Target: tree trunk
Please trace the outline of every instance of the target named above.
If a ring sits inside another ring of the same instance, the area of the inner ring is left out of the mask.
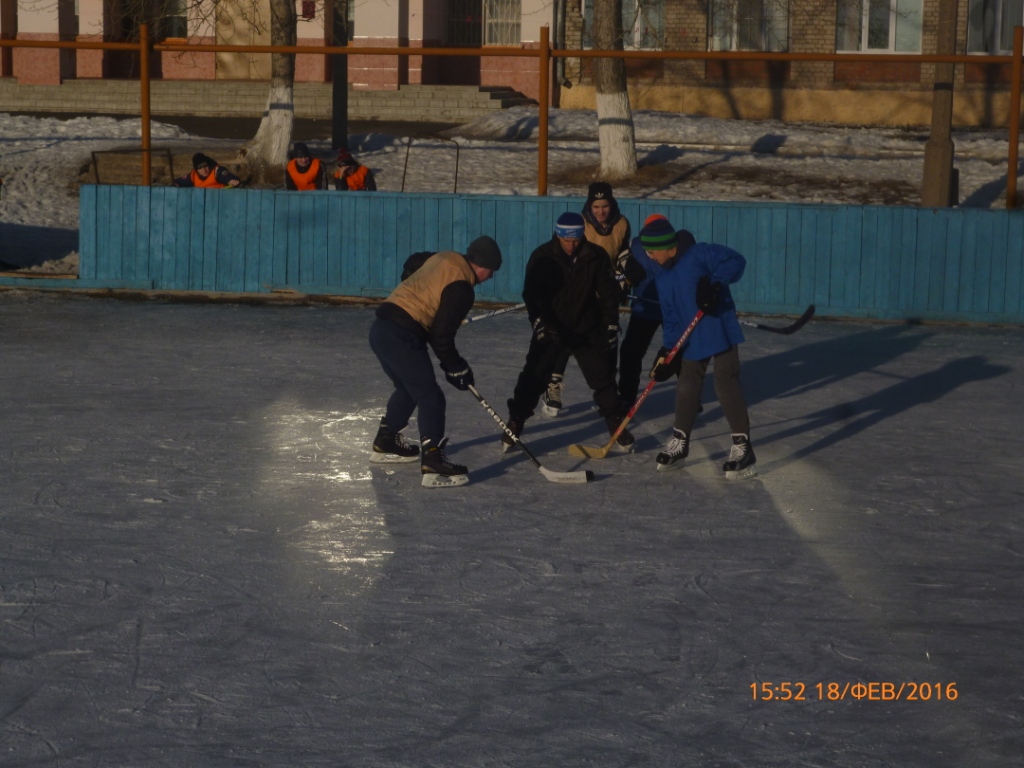
[[[294,111],[293,101],[295,62],[295,55],[274,53],[271,57],[271,80],[266,109],[255,137],[249,142],[244,151],[245,159],[253,181],[258,183],[277,178],[286,162],[293,129]],[[297,22],[294,2],[290,0],[270,0],[271,45],[296,46]]]
[[[637,170],[634,127],[628,94],[624,59],[619,58],[594,58],[594,73],[601,162],[601,178],[606,181],[618,181],[635,174]],[[623,50],[623,34],[621,16],[621,0],[594,0],[594,45],[596,49],[609,50]]]

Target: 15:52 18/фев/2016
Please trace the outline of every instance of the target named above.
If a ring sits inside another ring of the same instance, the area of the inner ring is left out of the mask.
[[[750,684],[753,700],[758,701],[839,701],[848,699],[874,701],[955,701],[959,696],[956,682],[880,682],[826,682],[808,683],[797,681],[778,682],[764,681]]]

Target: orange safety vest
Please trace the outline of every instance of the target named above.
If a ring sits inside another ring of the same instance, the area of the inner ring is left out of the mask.
[[[308,170],[303,172],[298,169],[297,161],[294,159],[289,162],[287,166],[287,171],[298,191],[309,191],[317,189],[316,180],[320,170],[320,160],[315,158],[311,160]]]
[[[214,166],[205,179],[199,176],[198,172],[193,170],[190,175],[192,183],[195,187],[206,188],[223,188],[227,186],[217,181],[216,169],[220,166]]]
[[[365,179],[369,169],[365,166],[360,165],[349,175],[345,179],[347,186],[350,191],[359,191],[365,189]],[[342,175],[342,169],[338,169],[335,173],[335,177],[340,179]]]

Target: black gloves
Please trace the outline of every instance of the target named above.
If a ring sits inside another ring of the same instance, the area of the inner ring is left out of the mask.
[[[650,372],[649,377],[654,379],[658,382],[662,382],[666,381],[673,375],[679,376],[681,368],[681,355],[677,353],[670,362],[666,363],[665,360],[670,350],[665,347],[661,347],[658,353],[656,360]]]
[[[547,344],[561,344],[561,339],[558,333],[552,328],[545,325],[542,318],[538,317],[533,324],[533,336],[537,342]]]
[[[712,282],[709,276],[705,275],[700,278],[697,284],[696,295],[696,305],[705,313],[712,314],[719,304],[719,296],[723,285],[719,281]]]
[[[445,371],[445,375],[450,384],[460,391],[467,391],[469,387],[475,385],[475,379],[471,368],[465,360],[460,358],[455,365],[451,366],[457,370],[451,371]]]
[[[615,349],[618,343],[618,338],[621,328],[616,324],[611,324],[607,326],[607,339],[609,348],[613,350]]]
[[[619,254],[616,261],[615,270],[615,276],[617,281],[621,284],[625,282],[632,286],[636,286],[646,278],[646,273],[643,267],[632,255],[630,251],[626,249]]]

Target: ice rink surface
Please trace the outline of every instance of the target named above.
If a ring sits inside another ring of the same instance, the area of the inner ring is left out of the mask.
[[[581,487],[550,484],[522,454],[500,455],[497,428],[475,399],[446,385],[453,458],[470,466],[471,484],[459,489],[422,490],[417,464],[370,468],[367,452],[390,389],[366,342],[372,308],[126,302],[6,293],[0,297],[0,759],[3,768],[200,768],[336,766],[576,767],[661,766],[999,767],[1024,765],[1024,524],[1022,329],[813,322],[790,338],[748,328],[741,354],[760,477],[730,484],[720,476],[730,437],[709,382],[687,469],[658,474],[653,461],[671,426],[672,386],[660,384],[637,415],[637,453],[583,462],[566,454],[574,441],[600,445],[607,439],[574,363],[567,374],[566,417],[529,420],[523,438],[547,467],[596,470],[597,481]],[[464,327],[457,340],[483,394],[502,414],[527,348],[528,321],[517,312]]]

